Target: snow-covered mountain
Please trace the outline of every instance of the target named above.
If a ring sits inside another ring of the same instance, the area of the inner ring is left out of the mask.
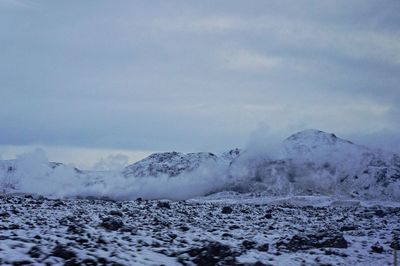
[[[290,136],[283,141],[284,147],[285,152],[287,157],[293,157],[308,156],[324,150],[329,152],[336,151],[342,152],[348,150],[356,149],[360,150],[367,151],[368,149],[364,147],[356,145],[349,141],[339,138],[333,133],[327,133],[319,130],[311,129],[306,129],[308,130],[301,131]]]
[[[0,160],[0,191],[13,190],[42,193],[56,191],[62,195],[95,195],[115,197],[135,198],[139,195],[151,198],[156,198],[161,195],[166,198],[176,196],[164,190],[173,191],[177,189],[185,192],[183,197],[197,196],[220,191],[255,192],[270,196],[303,195],[329,195],[368,199],[400,200],[400,156],[398,155],[370,149],[340,138],[333,134],[311,129],[295,133],[283,141],[281,157],[268,156],[268,152],[257,152],[253,150],[234,149],[219,155],[205,152],[193,153],[168,152],[155,153],[144,159],[128,166],[120,172],[102,171],[82,171],[67,165],[49,162],[39,153],[34,156],[21,156],[15,160]]]
[[[209,164],[214,165],[218,163],[218,157],[212,153],[201,152],[197,153],[188,153],[186,154],[174,151],[174,152],[155,153],[140,161],[130,165],[125,168],[122,172],[125,177],[139,177],[152,176],[154,177],[162,175],[166,175],[169,177],[173,177],[178,175],[184,172],[191,172],[196,169],[205,164]]]
[[[148,176],[155,177],[162,175],[165,175],[169,177],[174,177],[184,173],[192,172],[201,166],[208,167],[220,167],[225,165],[229,165],[239,156],[242,151],[237,148],[235,148],[218,156],[212,153],[205,152],[191,153],[183,153],[174,151],[172,152],[154,153],[142,160],[125,167],[121,173],[126,177],[144,177]]]
[[[236,148],[229,151],[222,153],[220,157],[223,161],[224,160],[230,164],[237,158],[238,158],[243,151],[244,150]]]
[[[340,138],[333,134],[317,130],[309,129],[293,134],[282,142],[282,155],[279,159],[267,156],[250,150],[233,149],[218,156],[211,153],[192,153],[186,154],[175,152],[157,153],[127,167],[123,171],[124,177],[156,177],[164,174],[170,177],[176,177],[183,173],[192,172],[201,166],[218,167],[224,170],[218,172],[226,184],[222,189],[243,192],[262,192],[268,195],[336,195],[370,199],[379,198],[400,200],[400,156],[370,149]]]
[[[293,135],[284,141],[284,145],[287,157],[301,165],[301,169],[305,169],[309,174],[314,173],[325,179],[321,182],[327,181],[328,188],[333,192],[350,195],[356,197],[361,196],[365,198],[387,197],[400,199],[400,158],[398,155],[370,149],[339,138],[334,135],[315,130],[306,130]]]
[[[261,157],[256,154],[243,153],[241,157],[234,161],[230,169],[234,189],[242,191],[263,191],[272,195],[303,194],[311,194],[340,195],[370,199],[375,198],[380,198],[400,200],[400,156],[372,150],[368,148],[337,137],[336,135],[317,130],[305,130],[292,135],[283,141],[283,156],[279,160]]]

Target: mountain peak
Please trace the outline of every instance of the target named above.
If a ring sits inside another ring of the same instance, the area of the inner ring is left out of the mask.
[[[206,163],[217,163],[218,157],[212,153],[205,152],[191,153],[183,153],[174,151],[170,152],[155,153],[140,161],[130,165],[126,167],[122,172],[123,175],[127,177],[138,177],[153,176],[166,175],[170,177],[176,176],[184,172],[190,172],[200,167],[201,164]]]
[[[331,133],[329,133],[316,129],[307,129],[300,131],[293,134],[287,138],[293,140],[301,138],[313,138],[318,137],[333,138],[337,138],[335,134]]]
[[[343,142],[347,143],[352,144],[352,142],[339,138],[333,133],[328,133],[320,130],[314,129],[308,129],[301,131],[294,134],[288,137],[285,141],[286,142],[303,142],[304,144],[325,145],[332,145],[338,142]]]
[[[285,139],[284,143],[284,147],[286,152],[289,157],[296,156],[302,156],[306,154],[310,154],[313,150],[314,151],[318,150],[318,154],[323,150],[330,153],[331,151],[339,149],[343,150],[354,149],[356,145],[349,141],[342,139],[338,137],[334,134],[325,132],[320,130],[312,129],[307,129],[296,133]]]

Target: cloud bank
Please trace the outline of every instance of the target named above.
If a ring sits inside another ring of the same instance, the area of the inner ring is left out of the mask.
[[[399,141],[400,62],[399,1],[341,1],[254,1],[251,5],[238,1],[224,1],[217,3],[208,1],[183,3],[178,1],[133,2],[123,1],[117,5],[102,0],[93,5],[84,1],[72,6],[68,1],[24,0],[12,1],[0,1],[0,47],[2,54],[0,65],[0,145],[27,146],[31,145],[103,149],[209,151],[222,151],[238,145],[243,146],[249,133],[261,123],[269,126],[281,139],[292,132],[306,128],[319,128],[373,144],[377,138],[386,139],[385,146]]]

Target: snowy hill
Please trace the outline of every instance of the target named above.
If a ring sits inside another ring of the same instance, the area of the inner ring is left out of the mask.
[[[340,195],[366,199],[381,198],[393,200],[400,200],[400,157],[395,154],[388,154],[370,149],[339,138],[335,135],[316,130],[305,130],[292,135],[283,141],[283,157],[278,160],[258,156],[257,154],[245,153],[235,161],[231,167],[230,172],[233,181],[233,189],[241,191],[263,191],[273,195],[320,195]]]
[[[236,159],[238,158],[243,151],[243,150],[236,148],[226,152],[222,153],[220,157],[223,161],[224,160],[230,164]]]
[[[166,152],[162,153],[155,153],[144,159],[126,167],[122,172],[123,175],[127,177],[136,177],[155,176],[166,175],[169,177],[173,177],[178,175],[184,172],[191,172],[199,167],[203,164],[216,164],[218,160],[218,157],[212,153],[207,153],[203,152],[197,153],[190,153],[186,154],[178,152]]]
[[[362,150],[367,150],[367,148],[353,144],[352,142],[339,138],[333,133],[328,133],[318,130],[312,129],[309,129],[293,134],[283,141],[285,152],[288,157],[294,157],[307,156],[315,153],[320,151],[327,150],[328,152],[337,151],[343,151],[356,148]]]
[[[282,155],[278,157],[268,156],[268,151],[264,152],[249,150],[233,149],[218,156],[208,152],[191,153],[169,152],[155,153],[144,159],[128,166],[121,171],[81,171],[70,166],[59,163],[49,162],[40,151],[30,155],[22,155],[13,160],[0,160],[0,189],[4,192],[17,192],[34,193],[59,196],[87,196],[132,199],[139,197],[184,199],[224,191],[234,191],[242,193],[256,193],[271,196],[320,195],[364,199],[372,199],[400,201],[400,156],[370,149],[340,138],[333,134],[317,130],[306,130],[293,134],[282,142]]]
[[[356,197],[361,196],[364,198],[387,197],[400,199],[399,194],[395,193],[400,191],[400,157],[395,154],[385,153],[381,151],[376,151],[363,146],[357,145],[349,141],[341,139],[332,134],[314,130],[306,130],[293,135],[284,141],[284,146],[288,157],[302,163],[302,168],[312,172],[317,173],[329,180],[331,188],[334,192],[347,194]]]

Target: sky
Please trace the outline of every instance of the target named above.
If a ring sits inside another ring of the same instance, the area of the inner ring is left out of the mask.
[[[400,0],[388,0],[264,1],[104,1],[0,0],[0,155],[4,158],[39,147],[46,151],[50,159],[74,164],[87,169],[113,156],[124,155],[130,163],[153,152],[174,150],[187,152],[202,151],[220,152],[236,147],[245,147],[252,135],[265,136],[265,143],[275,143],[300,130],[314,128],[330,132],[362,144],[400,152]]]

